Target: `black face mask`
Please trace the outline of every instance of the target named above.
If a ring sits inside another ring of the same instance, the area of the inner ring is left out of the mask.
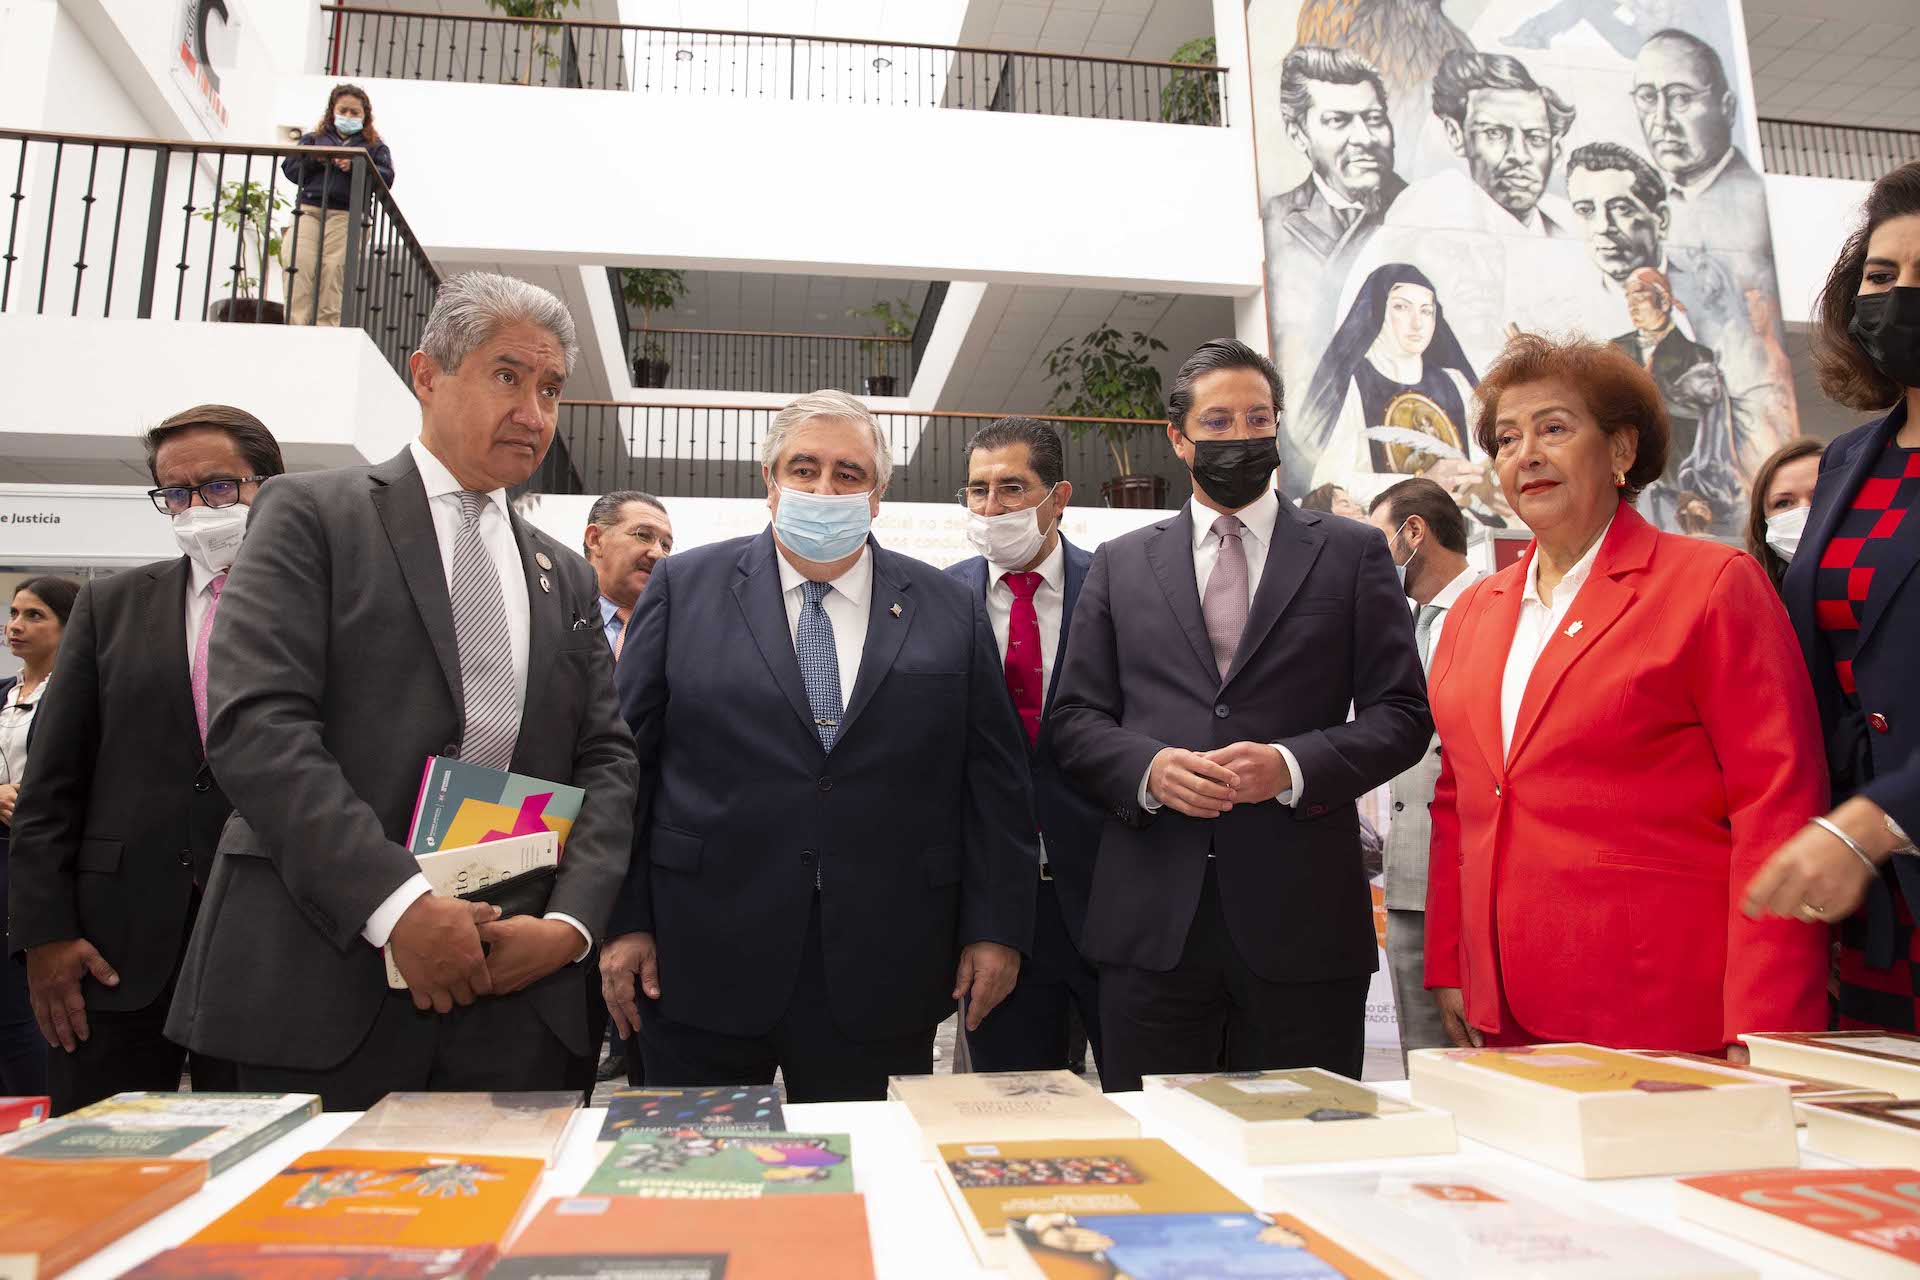
[[[1278,464],[1276,437],[1227,440],[1194,440],[1189,437],[1194,449],[1194,458],[1190,470],[1203,493],[1225,509],[1236,510],[1254,501],[1269,487],[1270,476]]]
[[[1857,296],[1848,330],[1880,372],[1903,387],[1920,387],[1920,287],[1894,287],[1887,292]]]

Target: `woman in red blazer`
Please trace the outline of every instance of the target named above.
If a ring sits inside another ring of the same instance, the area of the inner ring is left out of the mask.
[[[1536,536],[1523,560],[1473,586],[1453,608],[1431,667],[1430,698],[1444,759],[1433,803],[1425,969],[1456,1044],[1558,1041],[1715,1053],[1736,1050],[1740,1033],[1825,1027],[1828,928],[1790,920],[1749,921],[1739,909],[1745,884],[1773,850],[1827,805],[1826,772],[1814,699],[1792,630],[1762,568],[1742,551],[1657,530],[1635,511],[1634,498],[1666,472],[1670,424],[1650,374],[1611,345],[1523,336],[1513,341],[1479,387],[1478,443],[1494,461],[1507,500]]]

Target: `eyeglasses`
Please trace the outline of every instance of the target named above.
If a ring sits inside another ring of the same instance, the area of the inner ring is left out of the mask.
[[[1695,103],[1707,96],[1706,90],[1675,84],[1667,86],[1662,90],[1649,85],[1638,86],[1630,93],[1634,104],[1641,112],[1651,112],[1664,99],[1668,114],[1683,114],[1691,110]]]
[[[1006,480],[991,486],[984,483],[970,484],[958,490],[955,496],[961,504],[972,509],[984,508],[991,495],[1001,507],[1011,510],[1024,508],[1036,493],[1043,495],[1051,491],[1045,487],[1035,488],[1017,480]]]
[[[164,514],[173,515],[189,510],[196,492],[204,505],[211,508],[226,508],[238,502],[242,488],[248,483],[263,483],[268,477],[257,475],[235,478],[218,478],[193,486],[162,487],[149,490],[148,494],[157,510]]]

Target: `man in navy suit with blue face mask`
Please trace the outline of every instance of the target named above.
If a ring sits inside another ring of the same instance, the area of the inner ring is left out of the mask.
[[[793,1102],[881,1099],[890,1075],[930,1072],[935,1028],[963,995],[976,1028],[1011,991],[1031,941],[1038,848],[1022,731],[1006,690],[984,606],[956,579],[881,547],[868,532],[891,472],[889,444],[865,406],[844,392],[820,391],[794,401],[776,416],[761,450],[772,529],[678,554],[659,563],[631,620],[615,677],[624,715],[636,739],[640,777],[633,855],[600,964],[607,1003],[623,1033],[637,1024],[650,1087],[769,1083],[780,1069]]]
[[[1001,658],[1007,692],[1025,732],[1041,837],[1032,958],[1013,993],[991,1019],[967,1036],[974,1068],[983,1071],[1045,1070],[1069,1066],[1069,1011],[1077,1012],[1099,1062],[1098,974],[1078,949],[1104,813],[1097,803],[1060,772],[1045,723],[1076,600],[1092,556],[1066,539],[1059,524],[1074,490],[1064,474],[1063,445],[1055,428],[1032,418],[1006,417],[981,429],[967,445],[968,483],[958,497],[967,510],[967,537],[980,554],[948,568],[985,605]]]

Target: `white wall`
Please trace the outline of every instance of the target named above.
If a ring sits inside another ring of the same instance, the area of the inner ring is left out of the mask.
[[[396,160],[396,199],[430,253],[455,258],[861,274],[898,278],[1057,283],[1238,295],[1261,285],[1261,241],[1245,135],[1236,130],[949,110],[691,99],[614,92],[384,81],[369,85]],[[326,86],[318,76],[283,80],[280,103],[311,104]]]
[[[968,7],[966,0],[618,0],[619,21],[640,25],[868,38],[880,40],[951,44],[957,42]]]
[[[275,432],[291,467],[327,467],[384,459],[397,452],[418,430],[419,412],[412,394],[361,330],[186,322],[0,316],[0,345],[11,369],[34,372],[0,383],[0,481],[59,477],[84,481],[132,460],[143,466],[140,433],[177,411],[205,401],[232,404],[254,413]]]
[[[1813,301],[1847,238],[1859,222],[1861,207],[1870,188],[1869,183],[1768,174],[1765,181],[1784,319],[1792,324],[1809,322]]]

